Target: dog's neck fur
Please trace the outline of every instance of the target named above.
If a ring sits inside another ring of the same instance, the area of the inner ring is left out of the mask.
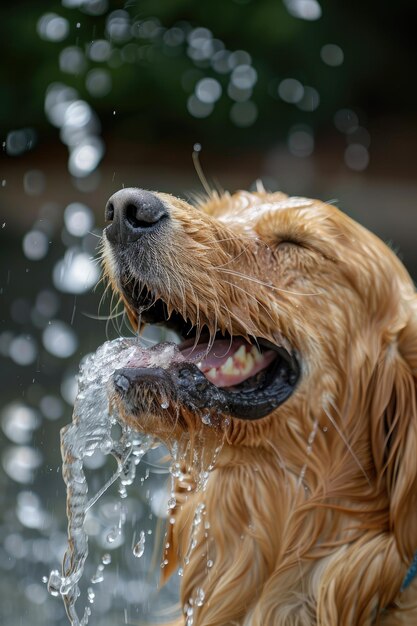
[[[232,624],[243,626],[312,626],[318,614],[327,616],[322,626],[352,626],[357,624],[372,625],[386,598],[392,597],[392,589],[400,584],[405,570],[396,557],[397,553],[392,536],[371,529],[364,533],[362,520],[353,518],[351,514],[354,503],[345,501],[330,507],[318,506],[319,498],[311,494],[303,476],[288,472],[274,453],[250,448],[243,462],[242,454],[234,456],[233,449],[226,447],[203,490],[186,491],[192,480],[177,481],[175,523],[168,526],[165,578],[178,566],[182,566],[181,604],[194,618],[185,624],[222,626]],[[382,618],[381,624],[401,624],[400,618],[390,613],[389,620]],[[345,598],[346,609],[341,616],[339,612],[341,597]],[[363,605],[366,613],[358,618],[358,607]],[[382,589],[377,571],[381,573],[386,588]],[[375,575],[367,576],[374,569]]]

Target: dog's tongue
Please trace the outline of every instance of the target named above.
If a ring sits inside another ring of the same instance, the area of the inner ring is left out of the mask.
[[[232,341],[228,340],[215,340],[212,345],[209,352],[209,343],[205,342],[183,348],[179,345],[182,356],[187,360],[200,363],[204,363],[204,368],[200,367],[201,370],[221,367],[231,355],[232,357],[242,345],[249,345],[241,339],[233,339]]]
[[[254,346],[241,339],[231,340],[215,340],[210,349],[208,343],[202,343],[195,346],[180,348],[181,353],[185,360],[194,362],[210,382],[219,387],[224,387],[236,385],[253,376],[268,366],[274,359],[276,355],[271,349],[262,353]]]

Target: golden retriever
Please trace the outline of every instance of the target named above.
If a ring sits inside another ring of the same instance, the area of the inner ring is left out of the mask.
[[[182,618],[176,624],[191,626],[352,626],[417,624],[417,577],[413,577],[417,544],[417,299],[412,281],[396,255],[375,236],[328,203],[263,191],[216,195],[194,206],[170,195],[130,188],[117,192],[108,201],[103,245],[104,270],[114,290],[121,296],[132,326],[140,331],[147,322],[174,328],[184,340],[178,347],[168,343],[148,349],[141,362],[114,374],[114,399],[130,426],[158,436],[172,452],[172,490],[162,573],[164,579],[180,566]]]

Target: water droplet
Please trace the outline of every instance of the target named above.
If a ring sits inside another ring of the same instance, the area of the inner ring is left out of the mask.
[[[97,584],[103,581],[104,579],[103,572],[104,568],[104,564],[100,564],[97,568],[96,572],[91,579],[91,581],[93,584]]]
[[[202,424],[211,425],[211,417],[209,412],[206,413],[201,416],[201,421],[204,423]]]
[[[91,587],[89,587],[87,591],[87,593],[88,599],[91,604],[94,603],[95,595],[95,593]]]
[[[52,570],[50,573],[47,585],[48,592],[53,596],[57,597],[60,593],[60,589],[62,584],[62,578],[58,570]]]
[[[212,568],[214,564],[213,559],[212,561],[211,559],[207,561],[207,566],[208,568]]]
[[[142,557],[143,554],[145,549],[145,541],[146,539],[144,531],[140,531],[140,537],[139,541],[134,545],[133,552],[134,556],[138,558]]]
[[[106,565],[110,564],[112,559],[111,560],[111,555],[109,553],[105,553],[102,557],[102,562],[105,566]]]
[[[125,484],[121,483],[118,488],[119,497],[123,499],[127,497],[127,490]]]
[[[204,604],[205,594],[204,590],[202,588],[198,587],[196,590],[196,597],[195,602],[196,606],[201,606]]]
[[[179,462],[174,462],[171,467],[170,470],[171,475],[176,478],[182,479],[183,478],[183,474],[181,468],[181,466]]]
[[[175,508],[176,504],[176,500],[175,496],[171,496],[169,500],[168,501],[168,509],[171,509]]]

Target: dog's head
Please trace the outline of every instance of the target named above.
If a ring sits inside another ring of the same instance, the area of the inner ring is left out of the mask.
[[[417,303],[413,283],[397,257],[379,239],[332,206],[322,202],[262,192],[217,196],[196,207],[169,195],[130,188],[115,193],[107,204],[103,254],[105,272],[114,290],[120,294],[133,327],[140,330],[144,324],[158,324],[175,330],[183,339],[177,348],[164,344],[152,348],[140,366],[127,368],[115,374],[115,398],[128,421],[136,427],[154,433],[166,441],[190,435],[207,443],[223,437],[229,450],[275,449],[291,475],[298,476],[307,463],[310,470],[305,478],[310,492],[327,481],[326,492],[337,499],[346,485],[359,485],[368,498],[386,491],[391,501],[390,524],[399,526],[404,553],[410,557],[415,547],[410,528],[413,506],[417,512]]]

